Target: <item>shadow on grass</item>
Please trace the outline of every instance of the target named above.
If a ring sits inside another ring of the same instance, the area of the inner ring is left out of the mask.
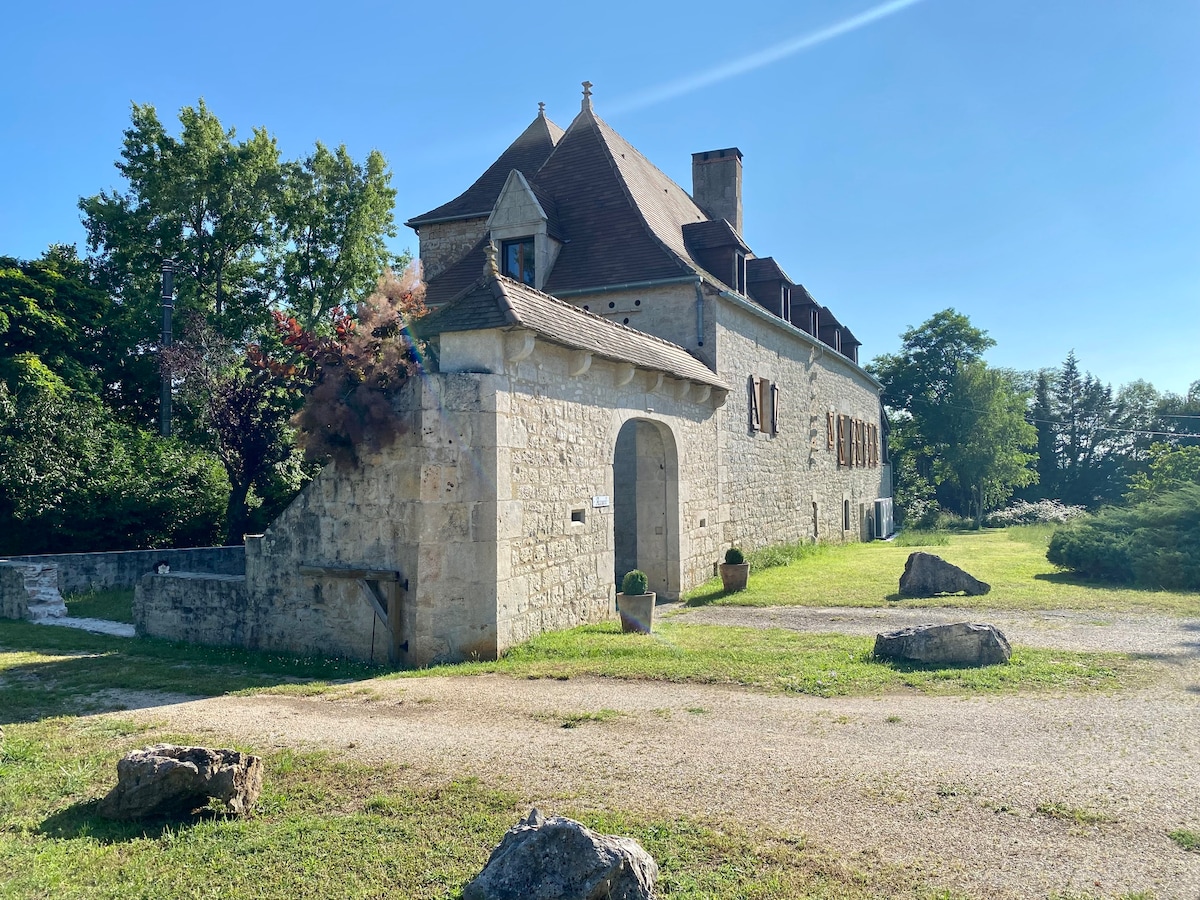
[[[701,607],[709,605],[740,592],[727,591],[721,586],[700,590],[686,599],[684,603],[685,607]]]
[[[1172,593],[1188,592],[1132,583],[1121,583],[1082,577],[1067,571],[1060,571],[1051,573],[1037,573],[1032,576],[1034,580],[1056,584],[1086,588],[1090,590],[1113,592],[1132,592],[1161,593],[1165,590]]]
[[[94,799],[73,804],[49,816],[41,822],[36,831],[40,835],[53,839],[66,839],[87,838],[103,844],[122,843],[140,839],[157,840],[168,832],[177,832],[205,821],[228,817],[212,809],[201,809],[192,814],[173,817],[164,817],[135,821],[116,821],[101,816],[98,811],[100,800]]]
[[[381,669],[343,659],[308,658],[284,653],[201,646],[147,638],[123,638],[20,622],[0,622],[0,653],[36,653],[32,659],[0,668],[0,724],[29,722],[56,715],[83,715],[162,705],[196,697],[216,696],[238,690],[320,682],[345,682],[378,675]]]

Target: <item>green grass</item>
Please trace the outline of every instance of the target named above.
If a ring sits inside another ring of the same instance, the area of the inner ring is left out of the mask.
[[[133,624],[132,607],[134,590],[104,590],[102,591],[91,591],[66,596],[64,599],[70,616],[75,617],[101,619]]]
[[[267,753],[264,792],[250,817],[238,819],[210,816],[180,821],[133,824],[109,822],[96,815],[96,801],[115,780],[115,761],[128,749],[159,741],[195,742],[195,737],[113,719],[56,718],[6,728],[0,761],[0,898],[254,897],[259,898],[457,898],[508,828],[529,811],[530,800],[469,778],[445,781],[384,764],[367,766],[329,754],[285,750]],[[808,845],[803,837],[679,817],[637,814],[564,802],[543,804],[544,813],[569,815],[602,832],[634,836],[660,865],[659,895],[670,900],[739,897],[761,900],[785,896],[818,900],[862,900],[882,896],[928,900],[952,896],[930,887],[917,871],[884,866],[868,859],[843,860]]]
[[[1080,807],[1071,807],[1056,801],[1039,803],[1036,809],[1036,813],[1047,818],[1069,821],[1081,826],[1106,823],[1112,821],[1112,817],[1100,812]]]
[[[74,715],[123,709],[129,704],[125,692],[147,692],[195,697],[269,688],[282,691],[313,692],[332,682],[360,678],[377,673],[378,669],[344,660],[308,659],[286,654],[193,646],[157,640],[110,637],[66,628],[49,627],[22,622],[0,621],[0,723],[30,721],[56,715]]]
[[[513,649],[500,661],[457,664],[398,674],[394,677],[496,673],[525,678],[564,678],[590,676],[683,683],[732,684],[758,689],[819,696],[868,695],[903,689],[936,694],[963,694],[1059,690],[1076,691],[1120,689],[1146,683],[1153,668],[1150,663],[1114,653],[1086,653],[1018,648],[1007,665],[931,669],[909,664],[879,661],[872,658],[873,638],[825,633],[802,633],[784,629],[762,629],[690,624],[668,621],[656,626],[652,636],[623,634],[615,622],[545,634]]]
[[[992,585],[990,593],[980,597],[955,596],[926,599],[900,598],[897,587],[908,556],[918,544],[899,545],[895,542],[875,542],[816,546],[808,555],[788,565],[761,570],[752,567],[747,591],[725,594],[718,579],[710,580],[684,596],[689,605],[723,604],[749,606],[785,605],[826,607],[833,606],[880,607],[899,602],[906,606],[953,606],[974,609],[1080,609],[1154,611],[1180,615],[1200,615],[1200,593],[1140,589],[1083,582],[1058,570],[1044,558],[1049,532],[1048,526],[1026,526],[1018,528],[959,533],[942,533],[948,541],[930,551]]]
[[[1200,852],[1200,831],[1196,831],[1185,829],[1178,829],[1169,833],[1169,837],[1179,846],[1186,851]]]

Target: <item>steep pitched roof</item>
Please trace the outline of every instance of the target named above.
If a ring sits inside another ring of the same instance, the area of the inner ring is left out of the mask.
[[[560,346],[586,351],[610,360],[631,363],[640,368],[663,372],[674,377],[728,390],[729,386],[704,364],[677,345],[597,316],[507,277],[493,273],[480,278],[454,301],[417,322],[414,329],[421,337],[449,332],[511,327],[527,329]]]
[[[515,169],[528,177],[538,170],[550,155],[565,132],[540,112],[534,121],[468,189],[453,200],[407,221],[406,225],[416,228],[425,223],[466,218],[485,217],[489,215],[510,172]]]

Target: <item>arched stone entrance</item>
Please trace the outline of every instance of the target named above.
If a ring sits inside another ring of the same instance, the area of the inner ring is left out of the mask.
[[[614,577],[618,591],[625,572],[638,568],[647,574],[649,589],[658,593],[661,599],[678,600],[681,586],[678,457],[675,439],[669,427],[662,423],[644,419],[631,419],[621,426],[615,446],[613,475]]]

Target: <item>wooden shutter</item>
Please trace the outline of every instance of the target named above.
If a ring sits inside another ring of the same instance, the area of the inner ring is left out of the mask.
[[[833,412],[827,412],[827,449],[834,449],[835,445],[834,414]]]
[[[847,417],[840,414],[837,418],[837,434],[838,462],[839,466],[847,466],[847,449],[848,445],[846,431],[846,421]]]
[[[755,377],[751,377],[750,384],[750,427],[752,431],[761,431],[761,422],[759,404],[760,378]]]
[[[770,415],[771,435],[777,435],[779,431],[780,396],[780,389],[778,384],[773,382],[770,386],[770,390],[771,406]]]

